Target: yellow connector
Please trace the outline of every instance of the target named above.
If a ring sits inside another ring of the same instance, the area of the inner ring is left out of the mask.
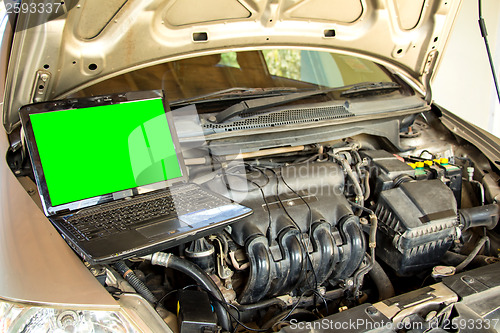
[[[443,165],[448,165],[449,163],[449,162],[448,158],[441,158],[439,161],[440,164]]]

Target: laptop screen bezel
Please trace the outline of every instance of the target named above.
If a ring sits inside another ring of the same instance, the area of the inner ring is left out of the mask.
[[[81,98],[77,98],[31,104],[22,107],[19,112],[27,146],[44,212],[48,216],[65,214],[96,205],[118,200],[135,195],[151,191],[165,189],[176,183],[187,181],[187,171],[182,154],[180,143],[175,128],[169,106],[164,94],[161,90],[131,92]],[[181,176],[176,178],[104,194],[59,205],[53,207],[50,197],[46,180],[43,169],[30,118],[32,114],[94,107],[147,100],[153,99],[161,99],[163,104],[175,151],[181,172]]]

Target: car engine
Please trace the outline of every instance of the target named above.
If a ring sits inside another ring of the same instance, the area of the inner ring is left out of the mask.
[[[343,194],[344,185],[344,176],[341,167],[335,163],[327,161],[320,163],[310,163],[286,166],[279,168],[263,168],[250,166],[246,181],[249,185],[246,197],[240,201],[254,210],[254,214],[232,225],[229,237],[236,246],[244,248],[250,268],[247,283],[237,300],[242,304],[251,304],[266,298],[286,294],[296,289],[304,290],[313,285],[319,286],[328,280],[334,285],[353,276],[363,260],[366,247],[359,217],[354,214],[349,202]],[[238,180],[246,176],[236,173],[228,173],[210,184],[212,189],[220,192],[225,189],[224,182],[225,177],[237,177]],[[234,199],[238,201],[238,191]],[[227,190],[230,196],[233,191]]]
[[[476,267],[498,261],[494,231],[500,215],[500,208],[492,196],[495,192],[476,180],[480,156],[466,153],[463,148],[449,140],[444,148],[431,146],[436,132],[422,121],[412,126],[421,132],[417,135],[401,135],[401,141],[410,147],[417,139],[421,148],[405,151],[392,150],[379,139],[362,135],[332,142],[261,150],[257,153],[243,154],[239,161],[221,156],[213,156],[211,161],[190,163],[190,175],[193,180],[212,190],[253,209],[253,213],[212,235],[142,258],[134,258],[99,271],[104,283],[111,292],[123,292],[122,277],[154,305],[167,322],[176,323],[181,331],[217,330],[217,321],[211,309],[215,295],[223,298],[216,301],[215,313],[239,324],[241,330],[278,330],[289,325],[291,319],[309,321],[367,302],[387,299],[454,274],[467,267]],[[420,141],[424,138],[430,146],[423,149]]]
[[[500,215],[498,177],[494,166],[473,146],[459,142],[450,134],[443,135],[443,129],[439,122],[419,117],[400,133],[400,149],[380,137],[363,134],[331,141],[293,146],[266,148],[236,156],[212,155],[208,158],[198,158],[196,148],[185,152],[191,180],[252,209],[252,214],[213,234],[143,257],[135,257],[109,265],[91,266],[91,271],[111,294],[137,293],[149,302],[169,326],[178,328],[180,332],[206,332],[227,331],[236,326],[239,331],[278,331],[287,327],[293,320],[309,322],[361,305],[387,300],[438,282],[461,271],[497,262],[500,239],[495,231]],[[416,301],[405,310],[425,321],[424,314],[439,310],[441,320],[451,315],[444,304],[433,303],[429,310]],[[393,312],[393,321],[397,321],[401,309]],[[393,303],[382,302],[384,308]]]

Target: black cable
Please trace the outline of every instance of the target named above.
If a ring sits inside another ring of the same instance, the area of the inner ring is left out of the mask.
[[[274,238],[272,234],[272,220],[270,207],[267,200],[264,192],[261,186],[255,182],[251,180],[249,180],[252,184],[256,185],[259,189],[266,206],[268,215],[268,225],[266,233],[267,239],[268,237],[268,243],[270,247]]]
[[[311,270],[313,274],[314,278],[314,290],[312,287],[314,294],[319,296],[323,301],[326,305],[326,301],[324,298],[319,292],[317,294],[318,284],[317,274],[314,267],[312,259],[308,251],[308,245],[305,241],[302,233],[298,224],[297,223],[287,210],[281,199],[279,195],[279,179],[283,180],[282,181],[287,187],[290,190],[296,195],[305,203],[309,210],[309,217],[310,219],[308,228],[309,232],[309,241],[311,238],[312,214],[312,209],[303,197],[290,187],[284,179],[281,170],[280,171],[279,178],[275,170],[271,168],[264,167],[265,170],[272,172],[276,180],[276,192],[275,196],[277,200],[278,200],[284,211],[294,225],[298,231],[301,239],[301,246],[303,249],[308,261],[311,266]],[[266,172],[259,167],[252,166],[254,169],[260,171],[263,175]],[[314,300],[314,304],[316,307],[316,303]],[[310,283],[308,278],[308,283]]]
[[[360,205],[350,200],[348,200],[348,203],[355,207],[360,209],[364,211],[370,215],[375,215],[375,213],[370,209]]]
[[[310,291],[312,291],[314,295],[315,291],[313,290],[306,290],[300,295],[298,299],[294,305],[285,316],[270,326],[269,328],[271,328],[282,322],[286,321],[291,314],[296,310],[300,303],[300,302],[305,294],[306,293]]]
[[[286,313],[284,317],[280,318],[280,316],[284,313],[281,313],[274,317],[264,324],[264,327],[267,327],[266,330],[269,330],[281,323],[286,321],[291,314],[297,309],[304,294],[310,290],[307,290],[302,293],[291,309],[287,312]],[[277,319],[275,322],[271,322],[276,318]]]
[[[429,150],[425,149],[424,150],[423,149],[419,155],[419,158],[422,158],[422,155],[425,153],[427,153],[432,156],[430,157],[433,159],[436,157],[435,154],[431,153]]]
[[[272,168],[266,168],[274,174],[276,181],[276,197],[283,209],[286,214],[299,232],[299,236],[301,240],[301,246],[303,249],[308,261],[309,261],[314,277],[315,284],[314,287],[316,290],[318,287],[317,274],[316,274],[313,263],[308,251],[308,244],[305,243],[304,237],[300,229],[300,227],[293,218],[287,210],[281,199],[279,195],[279,179],[281,178],[283,182],[285,182],[280,171],[280,178],[277,174]],[[312,223],[312,212],[310,209],[310,221],[308,229],[309,230]],[[306,282],[310,283],[308,278]],[[310,235],[309,233],[309,239],[311,239]]]
[[[308,229],[310,233],[313,220],[312,222],[312,210],[310,206],[306,200],[297,192],[292,188],[290,187],[283,177],[282,173],[282,169],[280,169],[280,177],[284,185],[297,196],[300,198],[307,207],[309,211],[309,222]]]
[[[257,184],[257,183],[250,180],[245,176],[241,175],[242,174],[231,173],[227,172],[232,169],[230,168],[226,170],[222,169],[222,173],[227,176],[227,175],[239,178],[258,186],[254,186],[254,188],[245,190],[240,190],[235,188],[231,188],[228,183],[227,181],[227,177],[222,177],[222,181],[226,188],[231,191],[238,192],[251,192],[257,190],[259,185],[260,187],[264,187],[268,184],[270,180],[267,174],[263,174],[266,179],[264,184]],[[247,163],[244,163],[244,165],[249,167],[250,168],[254,168],[253,166]],[[235,165],[233,168],[236,167]]]
[[[160,298],[160,299],[157,303],[155,307],[156,310],[160,304],[169,296],[179,291],[179,289],[174,289],[176,290],[170,290],[172,291],[168,292]]]
[[[284,321],[293,313],[300,303],[300,302],[302,298],[305,293],[304,291],[300,296],[296,303],[287,314],[286,316],[276,323],[271,326],[273,327],[277,324]]]
[[[234,305],[229,303],[222,299],[219,299],[208,290],[199,285],[200,289],[205,290],[208,294],[212,296],[212,298],[222,306],[230,317],[238,324],[236,325],[240,325],[246,329],[251,331],[260,332],[265,332],[268,330],[266,329],[257,329],[251,328],[247,326],[242,322],[240,318],[241,318],[240,310],[235,306]],[[229,311],[228,306],[234,308],[238,315],[238,319]],[[233,333],[236,330],[237,326],[233,329]]]
[[[309,244],[305,241],[304,236],[300,229],[300,227],[293,217],[290,214],[283,203],[279,194],[279,182],[280,178],[290,191],[291,191],[297,196],[301,199],[308,208],[309,212],[309,224],[308,228],[309,242],[312,236],[311,234],[312,218],[312,210],[310,206],[304,198],[290,186],[288,184],[283,177],[282,170],[280,170],[279,177],[275,170],[271,168],[264,167],[264,169],[272,172],[276,180],[276,192],[275,196],[278,201],[286,214],[299,232],[300,240],[300,244],[311,267],[314,279],[314,288],[311,288],[315,296],[319,296],[322,300],[325,305],[326,309],[328,309],[327,305],[326,300],[317,290],[319,288],[317,274],[314,267],[312,259],[308,251],[308,246]],[[253,166],[253,168],[260,171],[264,174],[266,173],[259,167]],[[315,308],[316,306],[316,300],[313,301]],[[309,278],[306,283],[310,284]]]
[[[199,285],[193,284],[184,287],[180,289],[175,289],[168,292],[160,298],[156,304],[155,309],[169,296],[181,290],[184,290],[188,288],[195,287],[199,287]]]
[[[229,315],[237,324],[250,331],[259,332],[266,332],[269,330],[267,329],[259,329],[251,328],[246,325],[239,319],[234,316],[225,306],[230,306],[236,309],[236,310],[238,314],[238,318],[240,315],[240,313],[238,309],[233,305],[222,300],[217,300],[219,299],[215,300],[220,303],[226,310]]]
[[[304,295],[308,292],[312,292],[316,294],[322,298],[326,309],[328,314],[328,308],[326,300],[317,290],[310,289],[303,292],[293,306],[289,312],[283,318],[279,320],[270,327],[263,329],[257,329],[249,327],[241,321],[241,313],[239,309],[234,305],[218,298],[211,291],[200,285],[189,285],[179,289],[173,290],[168,293],[162,297],[162,299],[168,295],[178,291],[193,287],[197,287],[206,292],[210,295],[212,299],[220,304],[224,308],[227,313],[237,324],[250,331],[259,332],[267,332],[271,328],[280,323],[285,321],[298,307]],[[235,317],[228,308],[229,307],[233,308],[239,317]],[[236,331],[237,326],[235,326],[232,332]]]
[[[272,169],[268,169],[273,173],[276,180],[276,197],[278,200],[285,213],[295,226],[299,232],[301,240],[301,244],[305,254],[306,254],[314,274],[314,279],[315,283],[314,284],[316,290],[318,286],[318,281],[315,271],[314,273],[314,268],[311,257],[310,257],[308,249],[309,245],[304,239],[304,235],[302,233],[298,224],[295,220],[290,214],[281,200],[279,193],[279,179],[281,178],[284,184],[286,184],[285,180],[280,169],[280,175],[278,179],[278,173]],[[312,222],[312,212],[309,207],[309,223],[308,230],[312,229],[311,228]],[[292,188],[287,185],[287,187],[295,193]],[[309,233],[309,241],[311,240],[311,236]]]
[[[326,312],[328,315],[329,311],[326,299],[323,295],[316,290],[315,289],[314,293],[319,296],[322,300],[326,310]]]
[[[491,52],[487,36],[487,31],[485,21],[483,17],[482,16],[482,0],[478,0],[478,4],[479,20],[478,20],[481,33],[482,36],[484,40],[487,53],[489,62],[493,77],[497,95],[500,104],[500,89],[497,77]]]
[[[312,213],[312,209],[305,199],[298,193],[294,189],[290,187],[283,177],[280,169],[280,176],[271,168],[265,167],[261,168],[247,163],[244,164],[249,167],[250,170],[255,170],[259,172],[264,176],[266,180],[265,184],[261,185],[241,175],[226,173],[227,174],[244,179],[248,182],[257,187],[260,191],[267,208],[269,222],[267,231],[268,241],[270,245],[272,242],[272,237],[271,232],[272,222],[270,208],[262,188],[270,183],[270,178],[264,170],[268,170],[273,173],[276,180],[276,191],[275,198],[278,200],[284,211],[299,232],[300,242],[308,261],[311,266],[311,270],[314,278],[314,290],[318,290],[318,281],[317,274],[314,267],[312,259],[308,251],[308,247],[309,243],[305,241],[304,236],[301,231],[300,227],[290,214],[283,203],[279,195],[279,179],[281,179],[285,186],[304,202],[309,211],[309,223],[308,228],[309,242],[311,239]],[[325,302],[327,301],[318,293],[316,294]],[[309,278],[306,282],[310,283]],[[229,187],[226,182],[226,187]]]
[[[307,206],[307,207],[309,211],[309,221],[308,230],[309,242],[312,238],[312,210],[310,206],[306,200],[297,192],[292,188],[289,185],[284,178],[282,173],[282,169],[280,169],[280,177],[284,185],[304,202],[303,203]],[[306,247],[305,252],[307,256],[307,258],[311,266],[311,269],[313,273],[315,284],[315,288],[313,289],[317,290],[318,288],[318,283],[316,271],[315,271],[312,259],[307,249],[308,247],[308,243],[306,246],[303,236],[301,232],[302,244]],[[284,205],[282,205],[285,212],[289,215]]]
[[[304,198],[300,194],[290,187],[283,177],[280,170],[280,178],[272,168],[263,167],[267,170],[270,170],[274,175],[276,179],[276,197],[280,203],[283,209],[299,232],[301,239],[301,243],[310,265],[314,276],[315,288],[311,289],[314,295],[318,295],[322,300],[325,305],[326,309],[328,309],[326,299],[317,291],[318,285],[317,275],[310,255],[308,251],[308,245],[305,241],[299,226],[286,209],[279,195],[279,177],[287,188],[303,201],[309,211],[309,219],[310,219],[308,228],[309,232],[309,242],[311,238],[312,214],[312,210],[310,206]],[[270,179],[266,172],[260,168],[247,163],[244,164],[251,170],[255,170],[261,173],[266,179],[265,184],[261,185],[252,180],[251,180],[244,176],[236,174],[226,173],[228,175],[238,177],[243,179],[255,186],[259,189],[267,209],[269,222],[267,233],[269,245],[272,243],[271,229],[272,223],[270,208],[262,188],[270,182]],[[252,329],[237,321],[237,323],[247,329],[256,331]],[[293,312],[298,305],[302,296],[292,309]],[[228,310],[227,313],[236,320],[236,319]],[[226,187],[229,189],[228,184],[225,183]],[[303,294],[310,290],[306,290]],[[314,301],[315,307],[316,305],[316,301]],[[220,301],[217,298],[216,301]]]
[[[263,172],[259,169],[247,163],[243,163],[251,169],[257,170],[265,176],[266,180],[265,184],[261,185],[245,176],[237,174],[226,173],[226,175],[237,177],[244,180],[249,183],[250,183],[256,187],[255,189],[259,189],[262,197],[267,209],[268,219],[268,227],[266,231],[269,245],[271,246],[273,238],[271,234],[272,222],[271,211],[263,189],[270,181],[269,176]],[[229,187],[229,186],[223,177],[223,182],[227,189],[232,191],[241,192],[252,192],[248,190],[246,191],[239,191],[235,189]]]
[[[474,167],[474,162],[468,157],[455,156],[453,157],[457,160],[459,160],[467,162],[469,167]]]

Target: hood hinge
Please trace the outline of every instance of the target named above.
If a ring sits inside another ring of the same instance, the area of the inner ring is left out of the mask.
[[[37,103],[35,102],[40,102],[44,101],[48,90],[48,85],[50,81],[51,77],[51,73],[48,71],[43,70],[39,70],[38,72],[37,70],[36,76],[33,87],[31,97],[32,102]]]
[[[423,82],[426,94],[425,95],[425,100],[429,106],[432,104],[432,97],[431,80],[433,72],[435,67],[438,54],[439,54],[437,50],[432,50],[428,55],[425,64],[422,76],[423,80],[422,79]]]

